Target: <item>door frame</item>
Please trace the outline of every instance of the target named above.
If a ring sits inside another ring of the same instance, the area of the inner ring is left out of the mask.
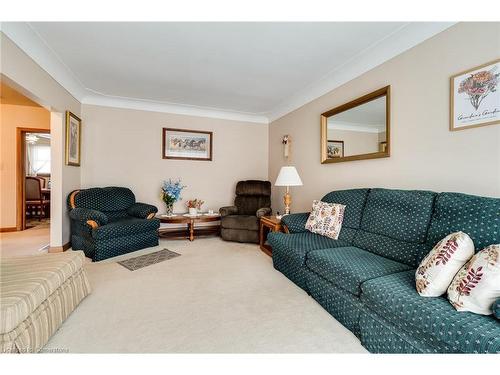
[[[44,128],[37,128],[17,127],[16,130],[16,203],[16,227],[18,232],[26,229],[26,216],[25,212],[26,208],[25,201],[25,181],[26,167],[25,169],[26,161],[26,150],[25,143],[26,145],[25,137],[26,133],[43,133],[50,134],[50,129]]]

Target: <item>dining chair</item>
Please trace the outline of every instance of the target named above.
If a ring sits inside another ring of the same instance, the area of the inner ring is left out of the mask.
[[[45,216],[47,207],[50,207],[50,200],[44,198],[42,194],[42,185],[43,183],[40,178],[34,177],[26,177],[25,182],[25,191],[26,209],[26,213],[34,211],[38,214],[39,221]]]

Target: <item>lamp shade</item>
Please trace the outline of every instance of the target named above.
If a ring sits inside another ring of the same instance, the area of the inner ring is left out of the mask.
[[[285,166],[281,168],[281,169],[275,183],[275,186],[302,186],[303,184],[299,175],[295,167],[291,166]]]

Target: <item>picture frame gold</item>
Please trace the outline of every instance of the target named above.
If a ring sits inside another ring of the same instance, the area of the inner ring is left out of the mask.
[[[65,140],[65,164],[71,166],[80,166],[81,162],[81,119],[70,111],[66,111],[66,124],[65,129],[66,133]]]
[[[320,158],[321,164],[325,164],[352,161],[390,157],[391,153],[391,140],[390,136],[391,122],[391,85],[386,86],[346,103],[327,111],[321,114],[320,119]],[[386,102],[385,106],[386,116],[385,124],[386,136],[386,145],[384,151],[380,151],[371,153],[332,158],[328,158],[328,118],[334,115],[348,110],[377,99],[385,96]]]

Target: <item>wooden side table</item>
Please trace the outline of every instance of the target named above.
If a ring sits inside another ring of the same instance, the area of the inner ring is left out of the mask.
[[[272,248],[265,243],[267,238],[267,234],[271,231],[272,232],[283,232],[284,230],[281,224],[281,220],[276,218],[275,216],[263,216],[260,220],[260,226],[259,239],[260,249],[265,253],[270,256],[272,256]]]

